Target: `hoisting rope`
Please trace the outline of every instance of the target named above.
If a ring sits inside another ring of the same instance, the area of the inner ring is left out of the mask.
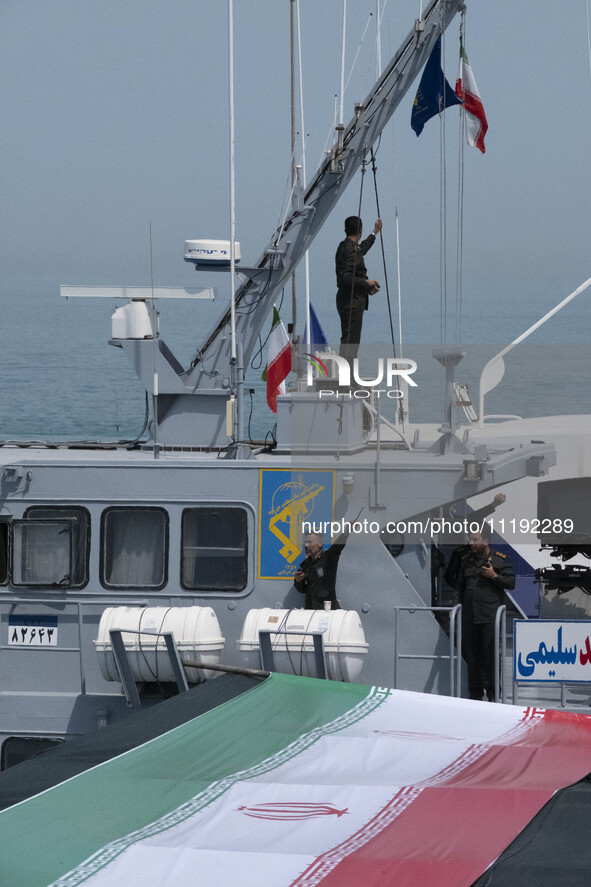
[[[380,242],[386,294],[392,345],[394,358],[396,358],[396,348],[391,305],[384,245],[383,231],[379,230]],[[374,183],[374,188],[377,214],[378,218],[381,218],[378,189],[377,184],[377,168],[375,160],[375,154],[372,146],[371,151],[371,158]]]
[[[440,345],[445,346],[447,342],[447,178],[445,113],[440,113],[440,244]]]
[[[353,302],[355,286],[355,272],[357,264],[357,259],[358,253],[355,249],[353,267],[353,272],[351,284],[351,290],[349,302],[349,309],[348,332],[349,338],[351,334],[351,326]],[[361,212],[363,196],[364,179],[366,170],[367,161],[364,156],[361,167],[361,177],[359,197],[357,217],[359,225],[361,222]]]
[[[383,235],[382,229],[379,231],[380,242],[388,311],[392,345],[393,349],[393,356],[396,357],[396,347],[389,287]],[[377,180],[377,168],[375,160],[375,154],[372,146],[370,150],[376,205],[377,218],[381,218]],[[361,221],[361,213],[363,197],[364,178],[368,162],[364,157],[361,168],[361,178],[359,198],[357,218]],[[353,274],[351,290],[351,295],[349,303],[349,330],[351,325],[354,289],[355,285],[355,275]],[[355,255],[355,264],[356,262],[357,252]]]
[[[391,304],[383,235],[383,230],[380,230],[380,236],[381,250],[388,311],[391,334],[391,339],[394,359],[397,356]],[[378,218],[381,218],[377,180],[377,167],[375,161],[375,154],[372,146],[371,153],[375,196]],[[405,401],[403,397],[397,403],[398,419],[403,428],[405,423]],[[399,302],[399,318],[400,340],[400,347],[402,352],[401,310],[401,306]],[[398,292],[400,297],[400,285],[399,266],[398,269]],[[396,205],[396,224],[398,227],[398,210]],[[399,259],[399,243],[398,245],[398,261]]]

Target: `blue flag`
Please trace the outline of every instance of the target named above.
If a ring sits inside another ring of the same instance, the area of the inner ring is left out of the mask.
[[[463,102],[456,94],[446,79],[441,66],[441,38],[439,36],[425,66],[414,101],[411,117],[411,127],[419,137],[426,122],[432,117],[443,112],[446,108]]]
[[[310,313],[310,347],[316,346],[327,345],[327,339],[311,303],[309,304]],[[305,327],[303,340],[306,344],[307,336],[307,326]]]

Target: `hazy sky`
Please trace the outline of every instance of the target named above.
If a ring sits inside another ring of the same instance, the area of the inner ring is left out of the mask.
[[[149,229],[152,225],[154,283],[191,286],[212,282],[182,261],[185,238],[229,236],[228,164],[227,7],[225,0],[2,0],[0,6],[1,226],[0,296],[5,299],[46,293],[48,301],[58,298],[58,284],[150,283]],[[466,47],[489,120],[486,155],[467,147],[465,153],[463,329],[468,340],[474,318],[490,317],[491,340],[508,341],[591,275],[590,215],[591,84],[588,53],[587,0],[468,0]],[[237,234],[245,262],[258,259],[279,219],[289,174],[289,0],[235,0]],[[378,176],[392,298],[395,294],[394,212],[397,183],[405,328],[438,336],[440,288],[440,125],[432,119],[418,140],[408,125],[416,84],[391,121],[379,151]],[[330,135],[340,78],[342,0],[301,0],[308,179],[313,175]],[[311,255],[312,299],[330,333],[336,328],[334,256],[345,216],[356,212],[360,185],[356,179],[319,236]],[[458,112],[454,107],[446,113],[449,300],[455,299]],[[407,33],[419,11],[419,0],[388,0],[382,30],[382,53],[385,62]],[[373,84],[375,72],[375,26],[371,24],[345,96],[346,121]],[[347,60],[351,63],[376,0],[348,0]],[[446,75],[455,84],[458,54],[458,18],[445,37]],[[571,311],[579,338],[591,329],[591,289]],[[363,211],[367,229],[376,215],[372,180],[367,175]],[[373,277],[384,278],[377,250],[371,255]],[[208,326],[223,305],[202,307]],[[225,284],[217,275],[218,300],[226,301]],[[372,306],[373,322],[378,323],[383,306]]]

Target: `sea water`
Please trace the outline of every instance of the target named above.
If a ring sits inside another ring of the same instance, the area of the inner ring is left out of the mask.
[[[16,295],[3,293],[2,341],[0,401],[0,440],[134,440],[143,430],[146,407],[146,394],[122,350],[109,345],[114,299],[66,299],[45,290]],[[499,385],[485,397],[485,414],[524,415],[591,413],[591,333],[587,311],[577,311],[570,306],[505,357],[505,374]],[[366,378],[376,377],[378,357],[404,356],[416,360],[418,369],[413,376],[418,385],[410,393],[411,420],[439,422],[443,419],[444,372],[431,353],[443,343],[454,344],[453,334],[432,329],[424,318],[410,315],[404,329],[405,342],[393,352],[387,319],[371,309],[366,315],[359,363]],[[457,380],[467,384],[477,411],[480,373],[487,361],[539,319],[535,311],[506,315],[501,326],[491,310],[463,320],[464,356],[456,371]],[[188,367],[197,350],[212,329],[224,307],[221,301],[170,301],[157,304],[161,314],[161,336],[183,366]],[[268,356],[264,341],[270,328],[270,319],[264,324],[258,348],[252,356],[246,375],[245,433],[255,440],[261,440],[272,431],[276,419],[266,403],[265,384],[260,378]],[[331,298],[319,313],[329,339],[338,344],[338,318]],[[384,401],[383,415],[394,414],[394,403]],[[499,326],[506,337],[499,340]]]

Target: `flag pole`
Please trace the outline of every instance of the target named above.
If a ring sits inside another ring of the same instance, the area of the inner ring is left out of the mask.
[[[300,114],[300,121],[302,152],[301,173],[303,181],[299,182],[305,193],[307,183],[306,166],[306,155],[304,113],[303,82],[301,40],[300,0],[296,0],[297,20],[298,56],[299,92]],[[310,314],[310,284],[309,253],[307,249],[304,258],[305,284],[305,303],[306,329],[305,343],[307,350],[310,351],[310,329],[311,325]]]
[[[238,367],[236,337],[235,280],[236,276],[235,267],[235,252],[236,230],[235,207],[235,148],[234,125],[234,51],[233,18],[233,0],[228,0],[229,36],[228,41],[229,91],[229,132],[230,150],[229,155],[230,205],[230,273],[231,305],[231,365],[233,369],[233,387],[236,392],[237,400],[237,409],[232,418],[233,441],[239,441],[242,437],[242,399],[243,375],[242,356]]]
[[[296,132],[295,117],[295,10],[296,0],[290,0],[290,106],[291,128],[291,170],[292,204],[295,191],[297,175],[295,155]],[[296,274],[294,270],[291,277],[292,299],[292,342],[296,344],[297,306],[296,283]]]
[[[340,128],[344,126],[344,78],[345,56],[346,32],[347,6],[347,0],[343,0],[342,50],[341,51],[341,70],[340,93],[340,100],[339,123]]]

